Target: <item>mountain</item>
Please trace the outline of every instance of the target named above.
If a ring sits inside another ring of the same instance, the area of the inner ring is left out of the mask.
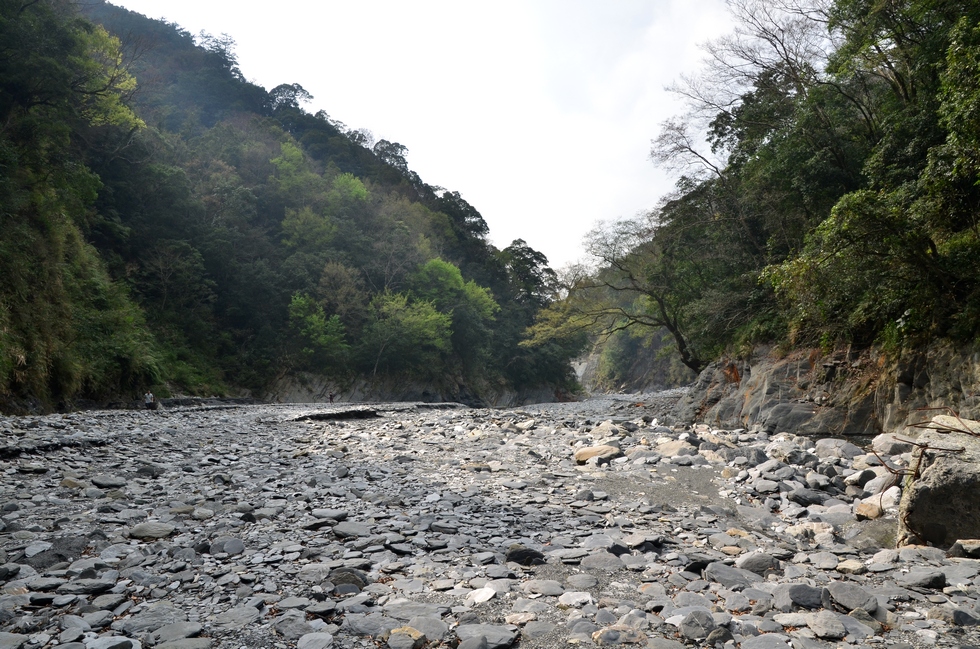
[[[200,36],[100,1],[77,5],[65,0],[0,0],[0,122],[0,329],[0,402],[7,411],[133,399],[144,391],[197,394],[262,393],[282,377],[313,374],[343,386],[359,382],[414,382],[440,398],[574,387],[569,361],[584,342],[578,334],[536,345],[522,344],[525,330],[556,296],[555,276],[545,257],[519,240],[500,251],[487,241],[488,224],[460,194],[428,184],[407,166],[405,146],[350,131],[321,111],[313,115],[301,108],[310,95],[297,83],[267,90],[246,81],[227,39]]]

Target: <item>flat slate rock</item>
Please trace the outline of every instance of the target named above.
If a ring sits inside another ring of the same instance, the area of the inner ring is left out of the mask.
[[[29,640],[29,636],[14,633],[0,632],[0,649],[21,649],[24,645]]]
[[[120,627],[123,632],[130,635],[136,635],[147,632],[154,632],[163,627],[184,621],[184,614],[176,610],[171,602],[159,602],[130,618],[123,620]]]
[[[176,527],[170,524],[161,522],[145,522],[137,525],[129,530],[129,535],[133,538],[145,540],[153,540],[167,537],[174,533]]]
[[[730,590],[739,590],[750,587],[754,583],[762,582],[763,578],[758,574],[752,571],[746,569],[738,568],[717,562],[713,562],[708,564],[704,570],[705,578],[718,583]]]
[[[171,640],[155,645],[153,649],[210,649],[214,640],[210,638],[192,637],[194,638],[187,638]]]
[[[297,649],[326,649],[333,644],[333,636],[327,633],[317,632],[307,634],[299,638],[296,645]]]
[[[514,643],[518,635],[518,628],[513,625],[471,624],[459,625],[455,630],[457,637],[462,641],[482,637],[486,639],[488,649],[505,649]]]
[[[253,606],[240,606],[229,610],[221,614],[217,615],[214,619],[214,625],[224,630],[239,629],[257,620],[261,617],[260,611]]]

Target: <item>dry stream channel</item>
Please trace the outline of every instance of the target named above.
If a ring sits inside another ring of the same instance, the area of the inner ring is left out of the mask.
[[[276,405],[87,412],[35,417],[1,417],[3,468],[0,493],[0,648],[141,649],[432,647],[541,649],[568,646],[783,648],[972,646],[980,643],[977,604],[980,562],[927,547],[894,548],[894,494],[876,456],[848,442],[665,425],[678,392],[612,397],[507,410],[470,409],[452,404]],[[858,521],[855,505],[878,493],[884,517]],[[902,448],[893,448],[888,460],[902,463]]]

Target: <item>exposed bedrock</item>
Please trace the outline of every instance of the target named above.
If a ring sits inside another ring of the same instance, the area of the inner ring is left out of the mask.
[[[980,418],[980,356],[976,349],[937,344],[924,349],[892,355],[875,348],[858,353],[847,351],[826,355],[817,350],[803,350],[783,355],[770,348],[759,348],[747,359],[724,359],[714,363],[701,373],[693,387],[679,405],[678,417],[689,422],[698,421],[721,427],[759,428],[769,433],[788,432],[803,435],[873,435],[884,432],[914,435],[919,431],[915,424],[929,421],[933,415],[949,410],[970,419]]]

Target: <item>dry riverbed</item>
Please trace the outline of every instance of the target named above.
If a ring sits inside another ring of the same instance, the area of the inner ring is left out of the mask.
[[[174,649],[432,647],[543,649],[564,646],[785,648],[970,646],[979,642],[977,559],[951,558],[935,547],[893,549],[895,491],[876,457],[842,440],[810,440],[751,432],[665,426],[676,392],[495,411],[432,404],[255,406],[77,413],[42,417],[0,418],[3,465],[0,498],[0,649],[55,647],[62,649]],[[877,520],[857,520],[856,510],[878,495]],[[892,446],[878,454],[901,467],[904,449]]]

